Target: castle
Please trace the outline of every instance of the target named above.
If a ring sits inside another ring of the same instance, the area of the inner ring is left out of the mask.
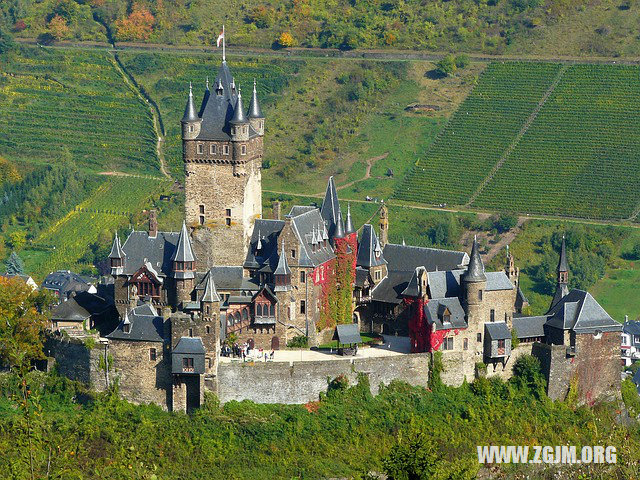
[[[445,381],[455,384],[473,380],[482,364],[488,373],[509,377],[514,360],[524,352],[539,356],[549,380],[549,391],[556,399],[565,395],[574,376],[585,402],[616,391],[620,327],[587,292],[568,289],[568,264],[563,241],[558,271],[558,290],[546,316],[522,316],[527,301],[519,287],[519,270],[508,253],[504,270],[486,273],[476,239],[469,253],[388,243],[389,217],[385,204],[379,211],[379,236],[369,223],[356,230],[348,207],[344,215],[334,180],[330,177],[321,207],[295,205],[282,219],[279,205],[274,206],[274,219],[262,218],[261,173],[265,119],[260,107],[255,83],[247,111],[227,63],[223,59],[211,92],[208,83],[199,109],[196,105],[191,87],[181,123],[185,177],[185,220],[179,232],[159,232],[155,212],[150,212],[148,231],[133,231],[123,243],[116,234],[109,257],[114,286],[114,301],[120,317],[118,327],[106,336],[105,348],[125,396],[136,402],[153,402],[176,411],[199,407],[206,389],[215,391],[221,343],[230,336],[253,347],[276,350],[302,335],[314,346],[331,339],[337,323],[357,323],[361,331],[410,336],[412,353],[443,351]]]

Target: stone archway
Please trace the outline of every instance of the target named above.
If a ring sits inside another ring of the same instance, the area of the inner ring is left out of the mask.
[[[280,342],[280,340],[278,336],[273,336],[271,340],[271,349],[274,350],[279,350]]]
[[[249,338],[247,341],[249,349],[254,349],[255,345],[254,339],[253,338]]]

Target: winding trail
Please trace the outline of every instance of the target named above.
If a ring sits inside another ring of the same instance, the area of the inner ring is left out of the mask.
[[[119,58],[117,53],[112,51],[112,64],[123,79],[126,85],[135,93],[137,97],[147,105],[152,116],[154,132],[157,138],[156,147],[156,155],[159,162],[159,168],[162,174],[168,179],[173,180],[167,169],[164,153],[164,137],[165,135],[163,121],[158,106],[144,91],[129,72]]]

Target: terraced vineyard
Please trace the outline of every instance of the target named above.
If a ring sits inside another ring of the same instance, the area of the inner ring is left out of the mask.
[[[98,233],[103,230],[114,231],[118,228],[132,224],[132,216],[151,204],[151,198],[170,185],[169,180],[135,177],[111,177],[106,179],[89,198],[75,206],[69,213],[51,225],[38,236],[30,247],[21,253],[25,260],[27,270],[35,275],[43,276],[61,266],[81,270],[82,266],[75,263],[87,250],[89,244],[96,240]]]
[[[78,165],[101,171],[105,170],[146,171],[153,174],[160,172],[155,150],[156,139],[149,110],[126,85],[113,66],[110,54],[103,52],[86,52],[24,47],[14,60],[0,67],[0,154],[12,160],[47,163],[58,161],[61,157],[72,158]]]
[[[544,63],[491,64],[475,88],[436,140],[426,157],[418,161],[396,192],[396,198],[428,204],[441,203],[464,205],[479,191],[471,206],[494,210],[509,210],[526,213],[612,219],[630,218],[638,204],[637,193],[640,188],[640,71],[638,67],[607,65],[572,65],[560,73],[560,65]],[[544,95],[555,80],[560,80],[544,103]],[[504,161],[494,175],[488,176],[500,160]]]

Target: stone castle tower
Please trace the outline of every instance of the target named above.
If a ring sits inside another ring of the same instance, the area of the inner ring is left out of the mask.
[[[261,187],[261,168],[263,152],[264,118],[258,102],[255,81],[248,111],[244,110],[241,92],[236,84],[224,59],[218,72],[213,91],[210,91],[208,82],[200,108],[196,109],[191,88],[182,121],[183,158],[185,171],[185,214],[187,226],[191,229],[198,271],[202,271],[213,265],[219,266],[242,265],[246,257],[255,219],[262,216]]]

